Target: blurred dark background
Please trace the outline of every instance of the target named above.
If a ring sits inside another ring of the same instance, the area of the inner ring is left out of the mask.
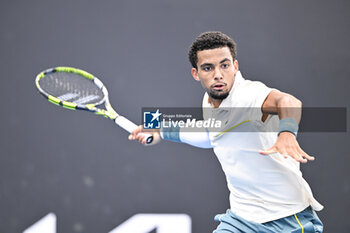
[[[57,216],[57,232],[108,232],[136,213],[185,213],[192,218],[192,233],[212,232],[216,225],[213,219],[215,214],[224,212],[229,206],[225,177],[213,152],[180,144],[165,142],[153,147],[145,147],[127,140],[128,134],[109,121],[91,114],[60,109],[44,100],[37,92],[34,83],[35,75],[46,68],[63,65],[84,69],[101,78],[109,89],[111,102],[124,115],[135,122],[141,123],[141,110],[143,106],[181,107],[200,107],[203,91],[201,86],[192,79],[187,54],[188,48],[196,36],[205,31],[218,30],[230,35],[238,43],[238,58],[243,75],[248,79],[263,81],[267,85],[295,95],[308,107],[349,107],[350,42],[350,2],[346,0],[325,0],[293,1],[257,0],[244,1],[232,0],[162,0],[72,1],[34,0],[30,1],[2,0],[0,4],[0,67],[1,88],[0,161],[0,232],[21,232],[50,212]],[[316,161],[301,166],[303,173],[313,190],[315,196],[326,208],[318,214],[325,224],[325,232],[350,233],[350,223],[347,219],[350,207],[350,179],[349,132],[325,133],[299,133],[300,145],[309,153],[316,156]]]

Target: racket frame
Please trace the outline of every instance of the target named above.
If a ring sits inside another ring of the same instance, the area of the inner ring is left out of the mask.
[[[48,69],[40,73],[36,76],[35,83],[38,90],[45,98],[52,103],[59,106],[72,110],[84,110],[95,113],[97,115],[101,115],[114,121],[118,125],[130,133],[138,127],[138,126],[126,118],[118,114],[113,108],[110,103],[107,89],[102,82],[102,81],[93,75],[83,70],[77,68],[61,66],[56,67]],[[102,91],[104,96],[101,100],[94,104],[77,104],[72,102],[60,100],[60,99],[54,96],[49,94],[40,87],[39,81],[47,75],[57,72],[69,72],[77,74],[91,81]],[[152,134],[145,133],[146,139],[146,144],[150,144],[153,140]],[[98,106],[102,105],[103,103],[106,109],[98,108]]]
[[[49,101],[57,106],[61,106],[67,109],[74,110],[84,110],[92,112],[97,115],[101,115],[114,121],[119,115],[113,108],[110,103],[108,96],[108,91],[100,79],[89,73],[83,70],[77,68],[60,66],[59,67],[51,68],[41,72],[36,77],[35,83],[37,88],[42,95]],[[57,72],[61,72],[74,73],[79,75],[89,80],[95,84],[102,91],[104,96],[101,100],[94,104],[78,104],[71,102],[67,101],[63,101],[56,97],[51,95],[41,88],[40,83],[39,83],[41,79],[50,74]],[[106,109],[98,108],[97,106],[101,105],[104,104]]]

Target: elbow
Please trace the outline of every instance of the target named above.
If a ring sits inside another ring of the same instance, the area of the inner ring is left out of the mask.
[[[282,107],[292,107],[301,108],[302,106],[302,101],[295,97],[289,94],[286,94],[284,95],[280,98],[278,102],[281,104],[278,104]]]
[[[296,106],[301,108],[302,106],[302,101],[297,98],[293,96],[293,97],[295,100]]]

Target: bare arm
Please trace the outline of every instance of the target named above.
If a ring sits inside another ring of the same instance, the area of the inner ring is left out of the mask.
[[[284,93],[273,89],[264,102],[262,106],[262,111],[266,118],[267,113],[268,114],[278,114],[280,119],[288,118],[292,118],[296,120],[297,123],[299,123],[301,119],[301,112],[302,102],[290,94]]]
[[[273,90],[268,96],[264,102],[262,106],[263,120],[265,120],[268,114],[278,114],[280,120],[289,118],[290,119],[294,119],[298,125],[301,119],[302,104],[300,100],[289,94]],[[271,148],[260,152],[261,154],[266,155],[278,152],[286,158],[289,156],[300,162],[305,163],[309,160],[314,160],[314,157],[310,156],[301,149],[296,139],[296,135],[291,132],[280,132],[276,142]]]

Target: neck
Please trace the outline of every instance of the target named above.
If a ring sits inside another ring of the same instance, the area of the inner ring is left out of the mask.
[[[209,97],[208,101],[212,106],[213,104],[214,108],[218,108],[220,105],[222,101],[223,100],[214,99],[210,97]]]

